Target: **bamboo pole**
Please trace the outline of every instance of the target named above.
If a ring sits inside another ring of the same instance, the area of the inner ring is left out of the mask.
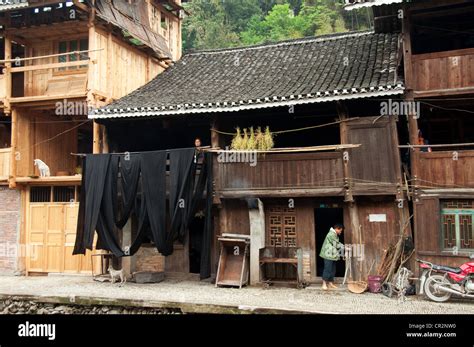
[[[95,49],[78,51],[74,51],[65,53],[61,53],[48,55],[31,57],[19,58],[11,59],[11,55],[10,58],[7,58],[6,55],[4,60],[0,60],[0,63],[11,63],[19,61],[27,61],[36,60],[55,57],[66,56],[76,54],[80,54],[94,52],[104,50],[104,48],[99,48],[101,49]]]

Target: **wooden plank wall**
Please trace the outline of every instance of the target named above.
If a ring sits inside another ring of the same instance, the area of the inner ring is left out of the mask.
[[[298,154],[294,153],[292,154],[266,154],[265,157],[259,157],[256,166],[252,167],[247,163],[219,163],[217,167],[217,174],[219,185],[218,190],[246,188],[248,189],[257,188],[292,188],[305,187],[310,188],[339,187],[343,187],[343,178],[342,157],[341,153],[310,153]]]
[[[360,264],[357,260],[352,263],[354,276],[357,281],[361,269],[365,278],[374,260],[376,260],[371,274],[375,275],[377,268],[381,261],[384,251],[392,243],[396,243],[400,228],[399,225],[398,209],[394,201],[391,198],[374,200],[368,199],[357,199],[357,206],[359,221],[361,228],[361,242],[364,246],[364,259]],[[358,230],[353,230],[349,214],[349,207],[344,208],[344,225],[346,226],[344,240],[346,244],[357,244],[358,237],[357,234]],[[386,214],[387,222],[369,222],[369,214]]]
[[[460,151],[421,152],[413,152],[419,162],[418,171],[419,185],[429,187],[437,187],[442,188],[451,187],[455,188],[470,187],[474,187],[474,150],[464,150]]]
[[[70,174],[74,174],[76,163],[76,159],[69,153],[76,153],[78,140],[77,129],[70,131],[71,127],[71,123],[62,122],[54,123],[54,118],[21,109],[18,115],[18,133],[17,176],[22,177],[40,173],[34,168],[33,159],[41,159],[50,167],[51,175],[55,175],[59,171],[69,171]]]
[[[448,89],[474,87],[474,50],[473,48],[459,50],[415,55],[412,56],[414,78],[414,87],[415,91],[443,90]]]
[[[441,236],[440,213],[439,197],[421,197],[419,202],[414,204],[415,231],[416,230],[415,236],[416,258],[422,259],[428,261],[438,264],[449,266],[457,267],[470,260],[468,257],[460,255],[455,255],[448,253],[443,253],[441,250]],[[416,265],[416,271],[419,272],[419,267]]]
[[[96,57],[97,63],[93,65],[93,88],[115,99],[117,99],[128,94],[146,83],[164,70],[157,62],[149,58],[142,52],[120,41],[114,37],[109,42],[108,33],[100,29],[96,28],[95,37],[95,49],[104,49],[95,53]]]
[[[362,146],[350,151],[349,165],[351,170],[351,177],[357,181],[370,183],[385,182],[397,183],[397,179],[395,163],[395,152],[397,149],[393,147],[393,140],[388,117],[382,117],[377,119],[374,117],[366,117],[352,121],[347,124],[348,132],[348,143],[355,144],[361,144]]]
[[[0,149],[0,180],[5,180],[9,178],[10,172],[11,152],[11,148],[3,148],[5,149]]]
[[[87,73],[87,68],[80,68],[61,71],[57,69],[46,69],[30,71],[24,73],[24,87],[25,91],[24,96],[42,96],[47,92],[49,82],[53,79],[65,79],[73,77],[82,78],[85,82]],[[62,40],[70,40],[87,38],[86,27],[85,23],[81,22],[75,25],[80,25],[79,30],[85,33],[71,34],[66,37],[57,35],[49,36],[47,40],[31,40],[26,48],[26,57],[42,56],[56,54],[58,53],[58,42]],[[34,60],[28,64],[33,65],[38,65],[55,63],[59,62],[59,57],[52,57],[50,58],[46,58]],[[70,91],[68,90],[61,90],[66,96]],[[55,95],[56,93],[52,91],[47,94]]]

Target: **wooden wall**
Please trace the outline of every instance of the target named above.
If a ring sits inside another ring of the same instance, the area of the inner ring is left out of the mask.
[[[366,275],[375,259],[375,264],[371,273],[376,275],[376,270],[380,263],[385,250],[391,244],[396,242],[400,231],[399,218],[399,210],[392,196],[387,198],[378,198],[374,199],[364,198],[358,198],[357,203],[359,222],[361,226],[361,242],[364,246],[364,259],[361,264],[362,273]],[[386,222],[373,222],[369,221],[369,214],[386,214]],[[349,229],[346,233],[349,237],[350,243],[358,239],[356,235],[357,230],[351,230],[350,223],[345,223]],[[359,261],[352,264],[356,266],[355,272],[359,273]]]
[[[396,165],[396,155],[399,155],[397,148],[393,145],[398,143],[397,139],[394,139],[394,133],[391,128],[393,126],[389,117],[365,117],[360,119],[347,122],[347,141],[351,144],[361,144],[361,147],[350,150],[349,164],[351,178],[353,178],[356,186],[366,183],[388,182],[397,183],[397,175],[396,170],[401,170]]]
[[[294,188],[343,187],[343,179],[342,156],[340,152],[323,153],[318,153],[266,154],[265,157],[258,157],[256,166],[250,166],[249,163],[219,163],[215,169],[218,182],[217,190],[234,189],[251,189],[262,188],[269,189]]]
[[[412,152],[419,163],[417,166],[418,170],[419,185],[429,187],[438,187],[442,188],[447,187],[462,188],[474,187],[474,150],[463,150],[459,151],[424,152]]]
[[[70,93],[70,90],[65,90],[60,88],[57,90],[48,89],[48,85],[52,80],[63,79],[74,77],[80,78],[84,82],[82,90],[85,94],[86,89],[85,85],[87,74],[87,62],[85,62],[85,67],[64,70],[52,69],[47,69],[28,71],[24,73],[24,87],[25,91],[24,96],[41,96],[46,94],[51,95],[55,95],[62,92],[66,95]],[[87,39],[87,22],[78,22],[76,23],[65,23],[46,34],[45,28],[40,30],[45,30],[45,35],[46,39],[30,39],[27,46],[25,46],[25,51],[26,57],[43,56],[50,55],[58,53],[58,45],[59,41],[81,39]],[[59,57],[52,57],[34,60],[29,64],[34,66],[37,65],[59,63]],[[68,30],[69,34],[61,34],[61,30]]]
[[[423,54],[412,56],[414,80],[414,91],[447,90],[452,89],[474,87],[474,69],[471,67],[474,66],[474,48]]]
[[[98,91],[107,96],[117,99],[128,94],[148,82],[164,70],[155,60],[150,58],[142,52],[122,42],[116,37],[109,37],[108,33],[100,29],[96,28],[94,39],[95,49],[103,49],[92,54],[98,63],[93,64],[92,80],[89,83],[89,87]]]
[[[55,175],[59,171],[68,171],[73,175],[76,165],[76,158],[70,155],[70,153],[76,153],[78,140],[77,129],[70,130],[72,125],[67,122],[60,122],[54,123],[55,118],[41,114],[32,111],[28,112],[23,109],[18,111],[18,132],[16,135],[18,139],[17,162],[17,176],[22,176],[39,175],[38,171],[33,164],[33,159],[41,159],[50,167],[51,175]]]
[[[416,257],[428,261],[448,266],[457,267],[470,259],[468,257],[461,255],[455,255],[448,252],[442,252],[441,247],[440,202],[439,201],[439,197],[430,197],[426,196],[420,198],[418,203],[414,204],[415,237]],[[419,267],[417,266],[416,270],[419,271]]]

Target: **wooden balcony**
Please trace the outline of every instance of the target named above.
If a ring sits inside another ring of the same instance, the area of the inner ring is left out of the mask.
[[[418,162],[418,176],[416,182],[423,189],[449,189],[455,191],[469,190],[470,187],[474,192],[474,162],[474,150],[460,150],[458,151],[417,152],[414,152],[415,158]]]
[[[415,96],[421,97],[428,96],[446,95],[467,94],[474,93],[474,69],[471,67],[474,66],[474,48],[415,55],[412,56]]]
[[[5,181],[9,179],[10,172],[11,152],[11,148],[2,148],[4,149],[0,149],[0,181]]]
[[[241,163],[219,162],[217,156],[214,171],[216,185],[215,190],[219,198],[262,197],[277,197],[326,196],[337,196],[344,195],[344,176],[342,152],[336,151],[334,152],[287,153],[272,153],[260,154],[257,158],[256,165],[252,166],[249,162]]]

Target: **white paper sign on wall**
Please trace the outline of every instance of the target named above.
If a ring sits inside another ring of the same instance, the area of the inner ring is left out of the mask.
[[[386,214],[369,214],[369,222],[385,222],[387,221]]]

